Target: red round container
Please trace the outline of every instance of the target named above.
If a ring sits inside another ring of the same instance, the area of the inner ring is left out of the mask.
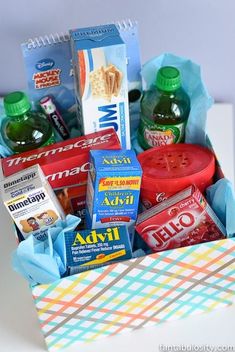
[[[146,209],[166,199],[172,195],[192,184],[196,185],[202,193],[210,185],[213,183],[213,177],[215,170],[215,159],[214,155],[209,149],[193,144],[180,144],[174,144],[152,148],[138,155],[138,159],[143,170],[143,173],[140,198]]]

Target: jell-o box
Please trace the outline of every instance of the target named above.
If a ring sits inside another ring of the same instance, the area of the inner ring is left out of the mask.
[[[122,260],[130,259],[132,256],[131,246],[127,230],[125,226],[120,226],[116,227],[112,227],[88,230],[74,231],[69,231],[65,233],[66,254],[67,270],[69,275],[73,275],[73,274],[112,263]]]
[[[182,191],[181,191],[164,201],[145,211],[139,215],[136,224],[136,230],[143,239],[154,252],[192,245],[205,242],[226,238],[226,230],[199,190],[194,186],[190,186]]]

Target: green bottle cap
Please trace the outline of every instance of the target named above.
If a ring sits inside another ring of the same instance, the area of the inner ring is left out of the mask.
[[[181,79],[179,70],[177,68],[170,66],[164,66],[158,70],[156,80],[156,84],[157,88],[163,91],[174,91],[181,87]]]
[[[6,114],[6,115],[11,117],[21,115],[23,114],[31,108],[31,105],[29,100],[25,93],[18,91],[14,92],[13,92],[4,97],[4,106]]]

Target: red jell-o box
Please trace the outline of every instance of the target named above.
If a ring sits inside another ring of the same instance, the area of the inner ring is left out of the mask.
[[[226,238],[226,231],[223,225],[212,210],[199,190],[195,186],[191,186],[181,191],[164,201],[145,211],[138,216],[136,224],[136,230],[143,239],[154,252],[192,245],[205,242],[222,239]]]

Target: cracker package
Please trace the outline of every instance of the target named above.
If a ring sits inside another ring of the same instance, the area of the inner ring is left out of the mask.
[[[1,193],[4,204],[15,223],[16,226],[20,233],[20,239],[24,239],[32,233],[38,240],[43,240],[49,227],[53,225],[58,219],[64,219],[64,213],[52,189],[46,179],[39,165],[35,165],[22,171],[5,178],[1,183]]]
[[[80,29],[70,31],[75,79],[76,93],[78,105],[79,123],[81,126],[83,134],[90,133],[112,127],[116,130],[123,149],[130,149],[130,130],[128,100],[127,71],[127,61],[126,46],[116,26],[114,24]]]

